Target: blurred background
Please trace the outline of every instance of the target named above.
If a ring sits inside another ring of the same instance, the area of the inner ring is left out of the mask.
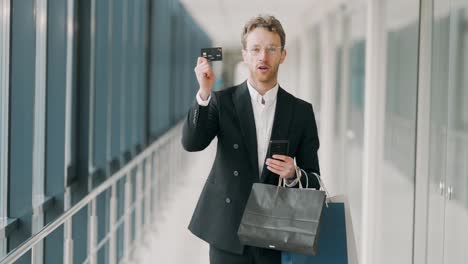
[[[290,93],[313,104],[317,119],[321,144],[319,155],[323,179],[332,196],[340,195],[346,199],[349,262],[368,264],[405,263],[468,264],[468,0],[294,0],[288,1],[264,0],[0,0],[0,263],[208,263],[208,246],[191,234],[186,228],[214,158],[216,140],[202,153],[183,152],[180,142],[181,125],[195,97],[198,87],[193,70],[202,47],[223,47],[223,62],[213,62],[217,90],[244,82],[248,73],[241,56],[241,29],[250,17],[260,14],[272,14],[281,21],[286,32],[287,57],[279,72],[279,84]]]

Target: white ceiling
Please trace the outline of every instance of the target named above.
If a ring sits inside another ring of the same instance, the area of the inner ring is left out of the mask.
[[[221,46],[227,48],[241,48],[240,39],[243,26],[250,18],[259,14],[269,14],[273,15],[281,22],[286,33],[286,45],[305,27],[301,27],[301,22],[307,20],[308,16],[315,4],[320,3],[320,0],[181,0],[182,3],[192,15],[196,21],[201,25],[212,38],[214,46]]]

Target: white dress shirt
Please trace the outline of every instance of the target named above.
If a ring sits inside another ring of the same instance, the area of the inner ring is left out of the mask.
[[[277,84],[262,96],[255,89],[247,80],[247,84],[251,100],[256,129],[257,143],[257,151],[258,163],[259,177],[261,176],[265,160],[267,153],[273,125],[275,109],[276,109],[277,95],[280,86]],[[206,100],[202,99],[199,93],[197,93],[196,98],[199,105],[206,106],[210,103],[211,96]]]
[[[208,98],[209,99],[203,100],[201,97],[199,92],[198,91],[196,97],[197,103],[201,106],[208,106],[209,103],[211,98],[211,94]]]
[[[262,96],[257,92],[249,82],[247,82],[248,88],[250,94],[252,105],[255,122],[257,139],[257,146],[258,164],[259,176],[261,176],[265,160],[267,153],[273,125],[275,109],[276,109],[277,96],[279,85],[277,84],[271,89]]]

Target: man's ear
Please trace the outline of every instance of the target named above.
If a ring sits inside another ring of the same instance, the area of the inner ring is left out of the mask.
[[[286,57],[287,53],[286,49],[283,49],[281,53],[280,63],[281,65],[284,61]]]
[[[241,51],[243,59],[243,62],[246,63],[247,62],[246,59],[247,53],[245,49],[242,49]]]

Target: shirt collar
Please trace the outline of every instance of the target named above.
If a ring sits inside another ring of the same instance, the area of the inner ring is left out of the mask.
[[[265,101],[265,105],[269,105],[276,101],[277,95],[279,88],[279,84],[277,83],[273,88],[266,92],[263,96],[259,94],[257,90],[251,85],[249,81],[247,81],[248,89],[252,100],[256,101],[257,103],[261,104],[262,98],[262,96]]]

